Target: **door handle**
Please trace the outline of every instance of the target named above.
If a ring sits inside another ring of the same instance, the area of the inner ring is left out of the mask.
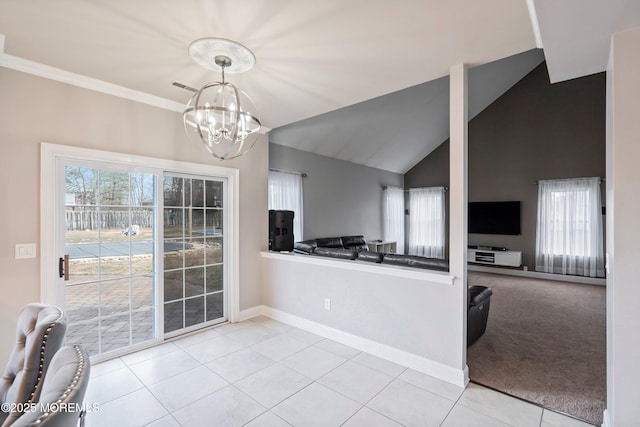
[[[64,277],[64,280],[67,281],[69,280],[69,273],[68,269],[69,265],[69,255],[64,255],[64,257],[59,258],[59,276],[60,278]]]

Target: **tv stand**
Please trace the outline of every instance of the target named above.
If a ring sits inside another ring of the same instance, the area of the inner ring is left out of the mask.
[[[520,267],[522,263],[522,253],[518,251],[498,250],[500,251],[480,249],[468,249],[468,262],[488,265],[492,265],[514,267]]]

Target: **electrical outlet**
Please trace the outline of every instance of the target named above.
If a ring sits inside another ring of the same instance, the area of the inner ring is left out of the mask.
[[[325,298],[324,302],[324,306],[325,310],[331,310],[331,302],[330,298]]]

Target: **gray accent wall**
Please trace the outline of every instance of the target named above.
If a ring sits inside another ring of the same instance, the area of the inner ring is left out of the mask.
[[[522,202],[522,235],[514,236],[469,234],[469,244],[499,246],[523,252],[523,264],[533,271],[535,267],[536,213],[537,209],[537,180],[598,176],[605,177],[605,75],[602,73],[552,85],[549,81],[546,64],[542,63],[497,100],[469,122],[469,201],[501,201],[518,200]],[[404,175],[405,188],[449,185],[449,142],[448,140]],[[602,184],[603,199],[606,187]]]
[[[308,176],[303,180],[304,202],[304,239],[350,235],[364,235],[368,240],[382,239],[382,186],[393,186],[403,188],[403,176],[398,174],[295,149],[276,144],[269,143],[269,168],[304,173]],[[300,240],[296,235],[295,240]]]

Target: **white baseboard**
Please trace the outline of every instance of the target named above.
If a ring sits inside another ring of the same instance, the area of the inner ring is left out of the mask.
[[[516,276],[536,278],[541,279],[585,284],[606,286],[606,279],[602,278],[595,278],[579,276],[556,274],[547,273],[509,268],[501,268],[497,267],[468,264],[468,271],[474,271],[491,273]]]
[[[603,422],[601,425],[601,427],[612,427],[612,425],[609,420],[609,416],[608,411],[606,408],[603,413]]]
[[[238,322],[248,320],[255,317],[259,316],[263,314],[263,306],[256,306],[251,308],[239,311],[237,316],[237,320]]]
[[[327,326],[323,324],[296,316],[264,305],[245,310],[240,313],[240,318],[247,319],[260,315],[264,315],[278,321],[338,342],[412,369],[461,387],[466,387],[469,381],[468,369],[466,365],[464,369],[457,369],[411,353]]]

